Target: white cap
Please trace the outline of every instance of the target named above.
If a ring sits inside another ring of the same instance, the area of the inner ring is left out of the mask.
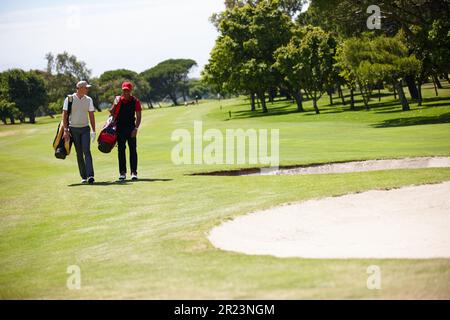
[[[76,86],[76,88],[80,88],[84,87],[89,88],[92,86],[87,83],[89,82],[82,80],[84,81],[79,81]]]

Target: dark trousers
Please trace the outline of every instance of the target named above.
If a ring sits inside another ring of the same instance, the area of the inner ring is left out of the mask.
[[[81,128],[70,127],[70,131],[72,136],[77,155],[77,159],[79,170],[80,175],[82,179],[86,179],[89,177],[94,177],[94,173],[93,164],[92,158],[90,150],[90,127],[89,126]]]
[[[132,134],[133,129],[118,129],[118,150],[119,170],[119,174],[123,174],[127,173],[126,152],[126,143],[128,143],[129,150],[130,156],[130,161],[131,173],[137,173],[138,158],[137,153],[137,141],[136,137],[131,137],[131,132]]]

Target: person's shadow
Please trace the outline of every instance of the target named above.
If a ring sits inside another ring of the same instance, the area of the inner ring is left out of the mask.
[[[101,186],[122,185],[131,185],[135,183],[148,182],[164,182],[173,181],[173,179],[139,179],[137,180],[132,180],[118,181],[120,180],[115,181],[95,182],[94,184],[80,183],[68,185],[68,187],[90,186]]]

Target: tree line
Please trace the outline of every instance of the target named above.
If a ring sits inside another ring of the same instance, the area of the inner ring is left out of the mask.
[[[121,82],[130,80],[134,85],[134,94],[147,104],[149,108],[153,108],[154,104],[166,100],[171,101],[173,105],[179,105],[179,100],[198,99],[210,97],[214,94],[209,86],[197,79],[189,79],[189,71],[198,64],[193,59],[169,59],[141,73],[125,69],[121,69],[106,71],[98,77],[92,77],[91,70],[87,68],[86,63],[78,59],[73,55],[66,52],[55,55],[49,52],[45,58],[47,62],[46,69],[26,71],[19,69],[12,69],[0,73],[0,120],[5,124],[10,123],[14,124],[16,121],[25,122],[27,118],[31,123],[35,123],[36,117],[46,115],[53,116],[61,112],[64,98],[75,91],[75,84],[80,80],[87,80],[93,85],[90,90],[89,95],[93,98],[95,107],[101,112],[101,106],[109,106],[116,95],[120,94]]]
[[[303,111],[304,96],[312,100],[315,112],[320,113],[317,102],[324,94],[329,94],[332,105],[333,94],[337,89],[344,105],[349,104],[351,109],[355,109],[354,93],[358,90],[362,96],[365,108],[370,109],[369,103],[373,91],[387,86],[398,98],[403,110],[410,109],[403,87],[406,83],[411,97],[421,105],[422,101],[421,87],[428,79],[434,83],[436,90],[441,86],[439,77],[449,80],[450,58],[448,51],[450,47],[450,18],[448,2],[436,0],[413,0],[409,1],[393,0],[377,2],[380,9],[381,29],[369,30],[367,23],[370,14],[366,13],[372,1],[358,0],[311,0],[307,12],[301,12],[304,0],[225,0],[226,11],[213,15],[211,19],[219,33],[209,61],[202,74],[204,80],[220,92],[229,92],[249,95],[253,112],[256,101],[260,101],[263,113],[268,111],[266,99],[272,101],[276,95],[283,94],[294,99],[299,112]],[[345,101],[341,87],[350,88],[350,101]]]

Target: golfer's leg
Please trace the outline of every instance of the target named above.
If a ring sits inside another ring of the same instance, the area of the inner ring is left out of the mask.
[[[131,137],[128,138],[128,143],[130,151],[130,159],[131,173],[137,173],[137,166],[138,162],[137,151],[137,141],[136,137],[133,138]]]
[[[77,156],[77,161],[80,175],[82,179],[87,179],[86,172],[85,164],[83,154],[82,141],[82,137],[81,130],[78,128],[71,128],[71,132],[73,139],[73,141],[75,148]]]
[[[82,145],[85,163],[87,177],[94,177],[93,161],[90,149],[90,129],[89,127],[85,127],[84,129],[83,127],[82,140]]]
[[[126,147],[126,138],[124,134],[120,133],[118,135],[118,153],[119,169],[119,173],[122,174],[127,172],[126,167],[126,153],[125,155]]]

